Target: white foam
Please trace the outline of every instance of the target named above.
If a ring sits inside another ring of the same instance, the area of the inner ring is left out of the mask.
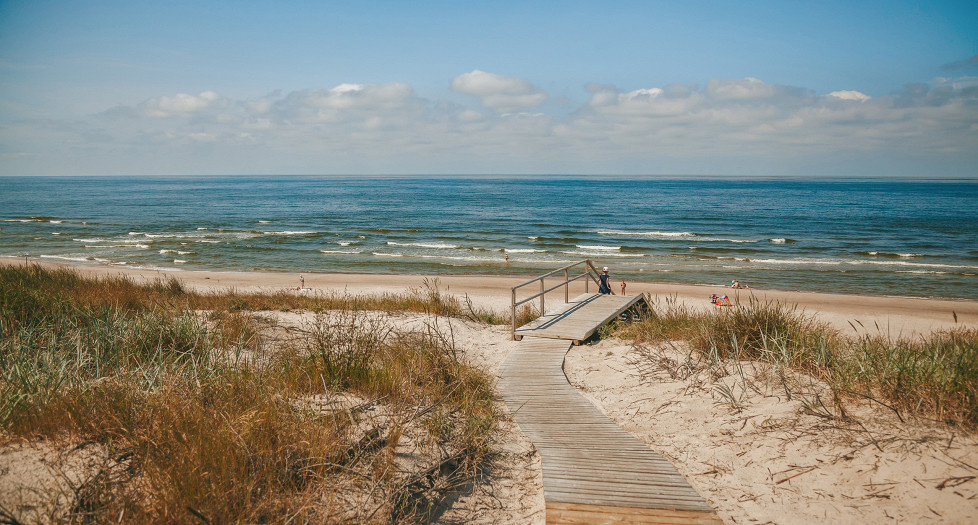
[[[263,220],[259,220],[258,223],[261,224],[268,224],[272,221]]]
[[[362,253],[361,251],[351,250],[326,250],[320,249],[319,252],[326,254],[357,254]]]
[[[418,247],[436,249],[455,249],[459,247],[456,245],[440,243],[400,243],[392,241],[387,241],[387,245],[399,246]]]
[[[769,242],[776,244],[784,244],[788,241],[787,240],[786,238],[771,238],[770,237]]]
[[[622,246],[614,246],[592,245],[578,245],[575,247],[585,250],[608,251],[620,251]]]
[[[318,233],[314,231],[263,231],[262,233],[266,235],[305,235]]]
[[[114,243],[114,247],[118,247],[118,245],[134,245],[145,246],[144,240],[136,239],[126,239],[92,238],[73,238],[72,240],[76,242],[89,243]]]
[[[539,237],[537,236],[528,236],[527,239],[533,241],[535,241],[539,239]]]
[[[186,263],[186,261],[184,260],[178,259],[174,259],[173,262],[177,264]]]
[[[50,220],[47,222],[54,224],[60,224],[64,222],[63,220]]]
[[[119,248],[130,248],[145,249],[149,249],[151,246],[144,244],[126,243],[128,244],[122,244],[108,245],[104,244],[94,245],[84,245],[83,248],[94,249]]]
[[[376,256],[387,257],[403,257],[403,254],[397,253],[388,253],[376,252],[372,252],[372,255]]]
[[[637,236],[654,237],[678,238],[691,237],[695,237],[697,234],[690,232],[666,232],[660,231],[638,232],[633,232],[613,230],[609,230],[605,231],[598,231],[597,233],[601,235]]]
[[[536,249],[511,249],[507,248],[502,251],[509,253],[544,253],[548,250]]]
[[[51,259],[64,260],[76,262],[87,262],[93,259],[85,257],[78,258],[80,257],[72,257],[52,255],[43,255],[43,254],[38,257],[42,258]]]
[[[52,235],[62,235],[62,232],[52,232]]]
[[[349,246],[355,244],[359,244],[359,241],[338,241],[337,244],[341,246]]]
[[[208,230],[208,228],[204,227],[197,227],[196,230],[200,231],[204,230]]]
[[[614,252],[599,252],[577,251],[562,251],[561,253],[569,255],[589,256],[598,257],[630,258],[636,258],[645,257],[645,254],[622,253]]]

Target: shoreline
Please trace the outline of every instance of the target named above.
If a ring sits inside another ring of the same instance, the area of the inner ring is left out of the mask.
[[[724,286],[628,280],[625,293],[649,293],[655,301],[670,300],[701,311],[714,308],[709,299],[711,294],[726,295],[735,303],[745,303],[750,300],[773,301],[796,307],[806,315],[812,315],[841,331],[852,334],[883,334],[892,338],[961,327],[978,328],[978,301],[954,298],[928,298],[764,289],[733,289]],[[434,282],[447,293],[469,297],[474,305],[504,312],[510,311],[512,287],[528,280],[524,275],[503,276],[499,275],[323,273],[303,273],[306,288],[298,290],[300,273],[261,271],[210,271],[188,270],[172,271],[89,265],[30,260],[30,263],[52,268],[71,268],[86,276],[127,276],[139,282],[149,282],[162,278],[174,278],[195,291],[205,293],[233,290],[240,292],[271,292],[379,294],[404,292],[425,286],[425,281]],[[559,289],[546,295],[546,303],[563,302],[563,292]],[[22,266],[25,261],[19,258],[0,258],[0,266]],[[570,297],[584,292],[583,283],[571,284]],[[518,294],[518,301],[537,292],[531,285]],[[620,282],[612,273],[613,291],[620,293]]]

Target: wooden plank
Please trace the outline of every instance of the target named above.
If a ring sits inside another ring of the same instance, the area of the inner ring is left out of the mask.
[[[613,507],[598,505],[588,505],[560,502],[548,502],[546,504],[546,516],[548,524],[619,524],[623,523],[640,524],[669,525],[687,524],[698,525],[719,525],[723,522],[712,512],[690,511],[667,509],[648,509],[617,506]]]

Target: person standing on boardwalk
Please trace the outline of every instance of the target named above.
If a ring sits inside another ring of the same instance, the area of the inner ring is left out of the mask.
[[[609,269],[606,265],[602,270],[602,273],[599,277],[599,293],[604,294],[611,294],[612,292],[610,286],[609,273]]]

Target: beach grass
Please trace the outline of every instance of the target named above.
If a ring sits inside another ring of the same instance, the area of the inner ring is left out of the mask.
[[[69,506],[22,517],[21,521],[168,522],[238,522],[301,521],[414,522],[427,520],[447,490],[484,469],[492,457],[491,440],[497,422],[490,377],[460,361],[453,344],[434,326],[412,331],[400,330],[385,316],[367,311],[379,303],[388,311],[463,312],[435,291],[376,299],[355,298],[314,303],[284,294],[267,297],[233,294],[205,296],[185,291],[175,279],[140,286],[125,278],[86,279],[69,270],[0,266],[0,442],[39,441],[92,448],[99,462],[98,470],[68,496]],[[308,324],[284,338],[266,335],[268,321],[261,321],[248,309],[260,304],[275,309],[286,303],[317,310]],[[430,453],[425,464],[412,470],[398,463],[398,447],[408,435]],[[361,399],[360,407],[321,408],[311,399]],[[365,417],[364,406],[381,407],[381,416]]]
[[[974,430],[978,428],[978,329],[962,328],[909,337],[894,338],[879,334],[845,335],[792,306],[776,302],[765,302],[750,298],[746,303],[707,312],[691,309],[670,298],[655,301],[650,311],[638,322],[620,327],[617,334],[641,344],[678,340],[687,341],[694,350],[712,362],[734,361],[758,361],[801,372],[824,382],[832,388],[834,400],[871,400],[895,412],[901,420],[907,415]]]

